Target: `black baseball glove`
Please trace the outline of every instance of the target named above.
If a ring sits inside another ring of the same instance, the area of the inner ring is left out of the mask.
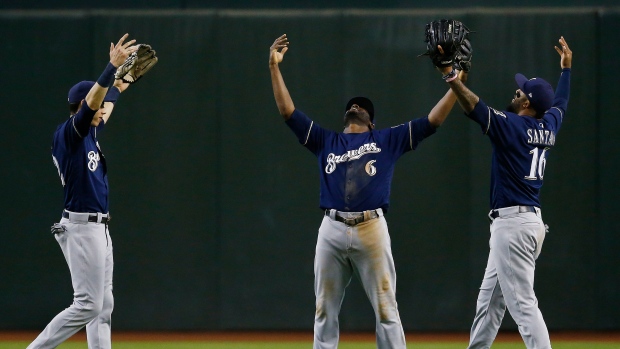
[[[465,39],[457,51],[456,56],[455,54],[454,59],[453,68],[456,69],[461,70],[465,72],[469,72],[471,68],[471,61],[473,50],[470,41],[467,39]]]
[[[461,68],[461,62],[468,62],[463,64],[469,67],[471,58],[471,46],[468,39],[470,31],[462,22],[456,20],[446,19],[431,21],[426,25],[425,34],[425,41],[427,44],[427,51],[423,55],[429,55],[435,67],[444,67],[457,65]],[[439,51],[438,45],[442,47],[443,53]]]
[[[153,50],[151,46],[146,44],[139,44],[138,50],[131,54],[121,66],[117,70],[115,77],[117,79],[122,79],[123,82],[132,84],[136,82],[152,68],[158,61],[155,50]]]

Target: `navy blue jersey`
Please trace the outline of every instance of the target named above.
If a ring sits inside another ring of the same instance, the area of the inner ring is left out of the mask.
[[[108,183],[106,162],[97,142],[97,134],[103,130],[105,122],[101,121],[97,128],[91,126],[90,124],[96,112],[90,109],[84,101],[79,112],[58,126],[54,134],[52,149],[53,161],[57,167],[64,190],[64,209],[75,212],[108,213],[109,209],[108,202]]]
[[[341,211],[356,212],[380,208],[387,212],[389,205],[390,188],[396,160],[405,152],[415,149],[423,139],[433,134],[436,130],[430,123],[427,117],[414,120],[391,128],[362,133],[340,133],[325,129],[315,123],[302,112],[296,109],[286,123],[297,136],[301,144],[317,156],[320,176],[320,208],[325,209],[335,209]]]
[[[542,119],[526,116],[520,116],[514,113],[496,110],[487,106],[481,99],[472,111],[467,116],[481,125],[484,134],[489,135],[493,148],[490,199],[490,205],[491,209],[521,205],[541,207],[539,197],[540,190],[543,184],[544,172],[551,150],[555,144],[567,107],[569,97],[570,69],[566,68],[562,73],[556,91],[552,107],[545,113]]]

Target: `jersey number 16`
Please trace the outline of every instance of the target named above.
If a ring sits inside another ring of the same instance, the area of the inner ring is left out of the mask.
[[[547,147],[539,154],[539,148],[535,148],[530,151],[529,154],[533,154],[532,159],[530,171],[529,175],[524,178],[530,180],[536,180],[538,179],[543,180],[543,177],[546,164],[546,151],[551,148]]]

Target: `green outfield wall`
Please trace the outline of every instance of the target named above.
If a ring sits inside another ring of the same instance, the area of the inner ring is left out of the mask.
[[[537,264],[535,289],[547,324],[551,330],[620,330],[620,243],[618,170],[620,122],[614,112],[620,98],[615,76],[619,55],[620,8],[594,7],[506,8],[353,10],[177,10],[159,10],[0,10],[0,103],[3,107],[0,160],[0,214],[5,232],[0,243],[0,330],[41,330],[55,314],[71,304],[72,292],[68,268],[48,227],[61,217],[62,189],[49,149],[55,127],[68,116],[67,90],[79,80],[95,80],[107,63],[109,44],[125,33],[155,47],[160,61],[149,75],[123,93],[99,142],[108,162],[115,264],[114,277],[115,307],[113,319],[115,330],[135,330],[312,329],[314,316],[313,261],[316,237],[321,218],[317,159],[299,144],[278,113],[272,93],[268,65],[268,48],[276,37],[286,32],[292,44],[280,68],[296,106],[324,127],[340,130],[343,107],[350,96],[366,95],[375,102],[377,127],[384,128],[426,115],[448,89],[428,58],[415,58],[425,50],[424,24],[434,19],[453,16],[473,28],[473,67],[468,86],[493,108],[505,108],[516,89],[514,73],[545,78],[555,86],[560,74],[559,56],[553,48],[562,34],[574,52],[571,97],[566,118],[547,163],[542,197],[543,217],[551,229]],[[405,330],[467,330],[471,323],[488,253],[488,209],[491,145],[476,124],[465,117],[457,105],[437,134],[400,159],[395,171],[388,220],[397,272],[397,299]],[[373,312],[357,280],[349,286],[341,314],[341,330],[374,330]],[[503,328],[516,328],[508,315]]]
[[[29,0],[8,0],[0,2],[0,9],[102,9],[122,10],[127,9],[200,9],[206,8],[225,9],[241,9],[245,8],[258,9],[289,9],[346,8],[399,9],[420,8],[461,9],[465,8],[486,7],[512,8],[517,7],[578,7],[588,6],[611,7],[618,6],[618,0],[480,0],[470,0],[466,2],[455,0],[434,1],[430,0],[290,0],[286,1],[280,0],[142,0],[123,0],[92,1],[74,0],[53,1]]]

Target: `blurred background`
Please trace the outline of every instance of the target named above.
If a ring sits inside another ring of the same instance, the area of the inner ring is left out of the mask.
[[[269,45],[284,32],[292,43],[280,68],[296,106],[324,127],[341,130],[344,104],[353,95],[366,95],[374,101],[378,128],[390,127],[427,114],[448,88],[427,57],[415,58],[425,50],[424,25],[437,18],[461,19],[472,31],[473,67],[468,86],[492,107],[504,109],[516,89],[514,73],[541,77],[556,85],[560,72],[559,56],[553,48],[562,34],[574,53],[571,95],[567,117],[548,161],[542,194],[543,216],[550,229],[537,265],[535,290],[550,330],[620,330],[620,227],[615,214],[620,210],[618,172],[620,122],[614,110],[620,98],[614,75],[619,61],[620,3],[616,0],[525,0],[520,2],[403,0],[334,1],[320,0],[229,0],[55,1],[0,1],[0,103],[3,107],[0,160],[0,217],[4,225],[0,248],[0,330],[40,330],[73,300],[68,266],[48,227],[61,217],[63,191],[49,151],[54,130],[68,115],[67,91],[80,80],[96,80],[109,60],[108,47],[125,33],[156,48],[159,62],[149,75],[123,93],[99,142],[108,162],[115,265],[114,279],[115,307],[113,318],[115,330],[312,330],[314,313],[313,261],[316,236],[321,220],[317,159],[300,145],[279,116],[272,93],[268,65]],[[458,104],[438,133],[399,160],[395,173],[388,221],[397,271],[397,299],[406,331],[468,331],[474,315],[476,298],[488,255],[488,209],[491,145],[477,124],[465,118]],[[356,278],[347,290],[340,318],[342,331],[374,330],[374,314]],[[502,328],[516,328],[507,315]]]

